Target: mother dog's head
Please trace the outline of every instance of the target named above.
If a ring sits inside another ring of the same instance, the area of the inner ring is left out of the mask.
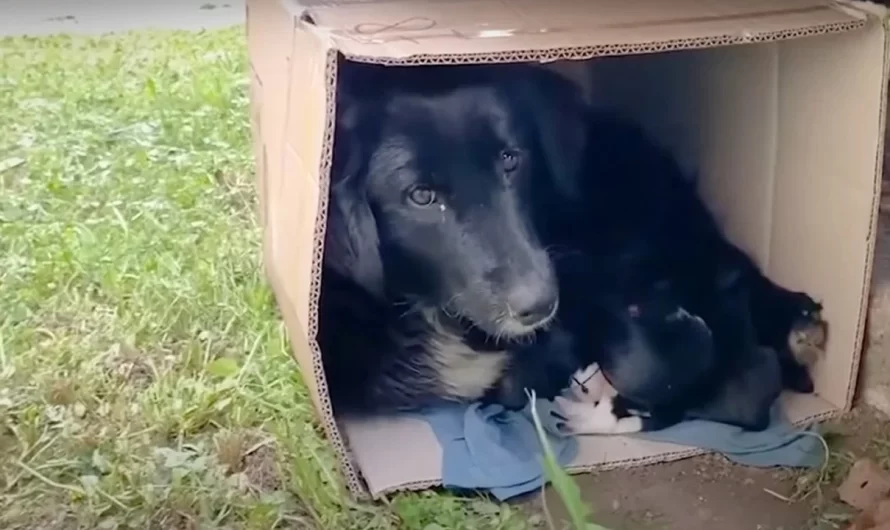
[[[397,297],[465,319],[492,336],[520,337],[548,324],[555,315],[559,301],[558,285],[550,259],[536,231],[534,220],[548,185],[557,182],[566,186],[575,175],[583,144],[582,100],[575,86],[550,73],[531,67],[488,66],[402,69],[349,65],[342,69],[331,185],[331,200],[325,265],[337,269],[380,297]]]

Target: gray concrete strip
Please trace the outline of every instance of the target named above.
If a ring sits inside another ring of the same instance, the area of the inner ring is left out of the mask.
[[[243,23],[245,15],[245,0],[32,0],[0,0],[0,36],[30,35],[34,36],[66,33],[96,35],[105,33],[144,29],[174,29],[195,30],[219,28]]]

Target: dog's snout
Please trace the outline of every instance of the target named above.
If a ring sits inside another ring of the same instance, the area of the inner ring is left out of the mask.
[[[507,299],[511,317],[524,326],[535,327],[544,323],[552,318],[558,308],[559,296],[556,287],[552,282],[541,281],[524,283],[510,292]]]

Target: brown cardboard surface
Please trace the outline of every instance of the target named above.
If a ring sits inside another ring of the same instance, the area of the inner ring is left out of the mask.
[[[850,407],[854,392],[871,269],[878,196],[887,54],[884,29],[878,18],[850,5],[810,0],[640,0],[636,2],[561,0],[552,2],[441,0],[389,2],[307,2],[303,7],[290,0],[248,0],[248,37],[252,71],[252,121],[264,236],[265,267],[290,335],[295,356],[353,492],[379,494],[398,489],[428,487],[439,483],[441,450],[427,424],[404,419],[333,419],[315,338],[332,140],[337,51],[354,60],[415,64],[559,59],[638,54],[594,62],[591,66],[598,101],[637,117],[689,167],[699,171],[699,188],[732,240],[750,252],[771,277],[793,288],[806,289],[824,301],[831,328],[827,356],[816,369],[817,396],[786,396],[785,407],[794,421],[803,422],[830,416]],[[700,452],[694,449],[616,437],[584,437],[572,471],[623,466],[680,458]],[[433,28],[404,27],[420,18],[437,22]],[[699,50],[646,55],[642,53],[686,48]],[[372,24],[372,42],[359,25]]]
[[[529,59],[529,51],[549,50],[548,59],[566,58],[570,48],[572,57],[634,53],[649,48],[659,51],[769,40],[848,29],[862,24],[862,16],[835,8],[831,3],[818,0],[753,0],[746,2],[735,0],[637,0],[632,3],[607,0],[563,0],[556,4],[532,0],[422,1],[405,0],[366,2],[326,2],[322,5],[300,6],[293,2],[293,11],[311,22],[315,31],[348,57],[374,62],[415,64],[437,62],[490,62],[494,53],[500,62]]]
[[[278,0],[253,0],[247,4],[248,45],[251,70],[256,76],[252,88],[253,108],[259,111],[259,119],[254,121],[254,142],[262,146],[264,158],[258,161],[257,184],[263,216],[264,265],[286,325],[295,358],[299,364],[315,406],[320,412],[327,435],[344,466],[350,488],[357,492],[360,486],[339,432],[333,420],[317,348],[314,341],[316,322],[314,314],[320,282],[318,268],[322,251],[321,244],[327,204],[327,179],[333,130],[333,88],[335,81],[333,52],[311,35],[297,30],[297,21]],[[302,123],[314,128],[301,128]],[[291,60],[296,50],[297,60]]]
[[[352,446],[353,455],[371,494],[375,496],[401,489],[424,489],[441,484],[441,465],[442,451],[431,428],[423,420],[402,418],[354,420],[343,423],[343,429]],[[623,436],[579,436],[579,453],[568,469],[572,473],[611,469],[671,461],[705,453],[700,449],[678,445],[634,439]],[[794,422],[803,423],[831,416],[838,408],[817,397],[790,394],[783,397],[785,408]],[[393,440],[410,440],[410,442],[395,444]]]

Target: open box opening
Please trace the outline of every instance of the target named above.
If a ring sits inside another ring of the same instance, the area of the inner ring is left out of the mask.
[[[402,418],[335,421],[315,340],[332,144],[334,140],[335,88],[340,60],[402,65],[587,60],[582,72],[591,79],[593,104],[616,109],[641,124],[697,175],[699,192],[731,240],[750,254],[769,277],[788,288],[807,291],[823,301],[830,330],[827,355],[815,368],[816,395],[788,395],[783,403],[793,422],[827,418],[852,406],[867,304],[880,184],[887,46],[879,12],[870,13],[853,4],[830,4],[813,0],[640,1],[631,6],[618,2],[512,2],[509,10],[497,1],[367,2],[302,6],[275,0],[249,0],[248,31],[252,69],[252,108],[266,268],[289,331],[295,355],[330,438],[341,458],[352,491],[376,496],[393,490],[430,487],[441,483],[441,448],[426,422]],[[569,470],[577,472],[676,459],[698,453],[697,449],[618,437],[580,437],[580,451]]]

